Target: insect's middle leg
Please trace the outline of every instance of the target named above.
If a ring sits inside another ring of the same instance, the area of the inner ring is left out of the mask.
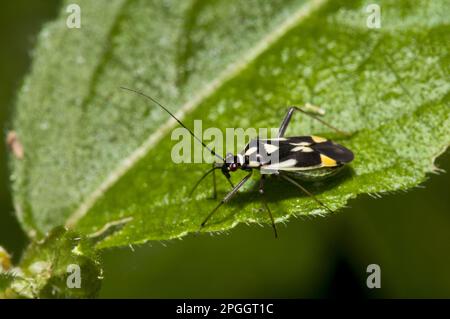
[[[262,174],[261,177],[259,187],[259,192],[261,195],[262,204],[267,211],[269,215],[272,225],[272,227],[274,231],[275,238],[278,238],[277,231],[274,219],[270,209],[264,197],[264,183],[266,176],[267,175]]]
[[[248,180],[251,176],[253,172],[254,171],[250,171],[248,175],[247,175],[229,192],[221,201],[210,213],[201,224],[201,228],[203,228],[216,211],[224,204],[231,200],[231,199],[238,191]]]

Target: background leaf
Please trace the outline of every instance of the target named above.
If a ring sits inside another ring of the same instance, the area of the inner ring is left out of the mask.
[[[14,282],[15,278],[12,274],[0,272],[0,299],[4,299],[10,297],[13,293],[10,289],[10,285]]]
[[[51,231],[45,239],[40,242],[35,242],[30,245],[23,256],[20,264],[20,268],[16,267],[7,272],[0,272],[0,296],[4,295],[9,298],[15,297],[28,298],[91,298],[96,297],[100,289],[102,272],[98,257],[93,251],[90,241],[70,231],[66,231],[62,226]],[[74,273],[73,269],[67,267],[73,265],[79,266],[80,287],[69,287],[67,282],[71,280],[68,276]]]
[[[86,233],[99,231],[111,222],[133,217],[124,229],[102,243],[102,247],[177,237],[190,231],[196,231],[201,221],[215,203],[207,200],[210,187],[205,183],[195,199],[187,199],[186,193],[198,177],[195,173],[198,165],[174,165],[170,160],[171,141],[167,138],[138,149],[153,127],[158,130],[155,136],[162,137],[167,130],[157,126],[166,116],[138,98],[117,92],[117,86],[133,82],[133,86],[162,96],[165,104],[193,111],[184,120],[190,125],[193,119],[202,118],[204,127],[277,127],[288,104],[308,102],[319,104],[327,110],[326,120],[353,133],[352,138],[340,141],[351,148],[357,156],[351,171],[327,185],[309,185],[334,210],[344,205],[348,199],[362,193],[377,193],[409,188],[420,183],[433,168],[433,160],[449,144],[448,69],[447,2],[382,1],[383,27],[379,30],[367,30],[364,9],[368,2],[314,2],[319,10],[296,11],[294,3],[275,20],[270,13],[258,36],[246,38],[256,28],[242,29],[234,23],[224,38],[216,37],[223,47],[208,46],[216,34],[212,25],[195,24],[207,20],[192,17],[200,11],[212,21],[218,16],[243,18],[235,12],[240,6],[232,2],[229,16],[217,0],[212,7],[191,9],[191,20],[187,19],[189,8],[170,7],[181,11],[181,19],[174,19],[174,24],[188,21],[192,28],[190,35],[183,34],[179,50],[171,56],[169,48],[174,48],[175,39],[163,50],[139,37],[139,30],[147,36],[153,34],[132,21],[142,21],[139,14],[156,12],[135,7],[141,2],[111,4],[105,16],[112,20],[95,26],[102,29],[92,33],[107,41],[94,49],[81,32],[68,38],[68,31],[55,23],[44,32],[34,69],[20,95],[15,125],[26,151],[26,160],[14,162],[16,201],[22,221],[30,231],[43,232],[73,216],[84,217],[76,225],[77,230]],[[281,182],[273,181],[268,187],[271,208],[280,220],[291,214],[315,215],[324,213],[315,203]],[[266,221],[250,185],[231,205],[212,220],[210,230],[226,229],[239,221]],[[304,118],[290,126],[289,133],[297,135],[315,133],[330,136],[324,128]],[[247,56],[256,57],[247,64],[239,64],[230,73],[230,80],[222,85],[204,85],[215,80],[214,75],[231,61],[246,61]],[[178,28],[166,18],[158,30],[158,44],[165,45]],[[74,49],[76,53],[49,58],[57,40],[77,44],[65,47]],[[121,177],[104,193],[94,191],[112,174]],[[53,67],[68,65],[66,76],[56,89],[49,79],[62,77]],[[137,149],[145,156],[129,166],[120,163]],[[255,43],[268,43],[258,56],[245,54]],[[202,31],[209,36],[204,48],[194,41],[201,38]],[[180,65],[190,65],[184,61],[196,61],[198,69],[180,69]],[[282,24],[292,16],[296,18],[291,29]],[[94,58],[104,49],[100,58],[86,59],[79,50]],[[146,69],[141,58],[150,52]],[[248,44],[244,49],[234,47],[241,41]],[[203,54],[211,59],[188,59]],[[140,73],[146,82],[133,80]],[[119,57],[126,57],[125,68]],[[40,58],[46,62],[45,67],[38,63]],[[202,68],[205,60],[211,64]],[[275,39],[266,35],[276,33]]]

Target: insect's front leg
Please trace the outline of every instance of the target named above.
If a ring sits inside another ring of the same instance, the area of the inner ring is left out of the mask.
[[[261,194],[261,198],[263,206],[267,211],[269,215],[272,225],[272,227],[274,231],[275,238],[279,237],[278,236],[276,227],[274,219],[270,209],[264,197],[264,184],[266,176],[265,174],[262,174],[260,179],[259,188],[259,193]]]
[[[200,229],[204,227],[208,221],[221,206],[231,200],[232,198],[238,191],[248,180],[251,176],[253,171],[250,171],[248,175],[247,175],[229,192],[221,201],[210,213],[201,224]]]
[[[216,176],[215,171],[214,169],[212,174],[213,176],[213,199],[216,199],[217,197],[216,181]]]

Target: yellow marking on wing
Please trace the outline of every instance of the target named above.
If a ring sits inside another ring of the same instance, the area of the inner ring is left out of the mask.
[[[320,143],[325,142],[328,140],[322,137],[316,136],[311,136],[311,137],[315,143]]]
[[[337,164],[335,160],[329,157],[322,154],[320,155],[322,166],[323,167],[332,167],[337,166]]]

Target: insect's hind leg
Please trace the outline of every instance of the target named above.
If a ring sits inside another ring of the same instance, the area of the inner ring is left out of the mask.
[[[329,212],[334,213],[334,211],[332,210],[315,196],[304,187],[298,183],[298,182],[293,179],[289,177],[284,174],[280,174],[281,177],[287,181],[291,183],[301,190],[303,192],[309,196],[321,206],[328,210]]]
[[[284,137],[285,132],[288,126],[293,113],[295,110],[295,108],[294,107],[290,107],[287,112],[280,126],[279,131],[277,137]]]
[[[302,107],[294,106],[289,107],[289,108],[280,126],[277,138],[278,137],[284,137],[284,135],[292,117],[294,111],[298,111],[306,115],[307,115],[316,120],[340,134],[347,135],[349,134],[342,131],[322,120],[315,115],[324,115],[325,111],[319,107],[308,103]]]
[[[267,211],[269,215],[272,225],[272,227],[274,231],[275,238],[278,238],[277,230],[273,216],[269,207],[264,197],[264,187],[265,175],[261,175],[261,177],[259,187],[259,192],[261,195],[262,204]]]

